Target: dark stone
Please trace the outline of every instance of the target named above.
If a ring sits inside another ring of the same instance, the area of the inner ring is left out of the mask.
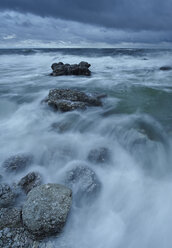
[[[45,101],[51,106],[58,110],[60,110],[64,112],[69,111],[76,109],[84,109],[88,106],[100,106],[102,105],[101,98],[103,96],[97,95],[99,96],[94,96],[90,94],[86,94],[86,93],[75,90],[67,89],[54,89],[49,91],[49,94]]]
[[[65,180],[65,184],[72,189],[73,193],[73,196],[76,203],[76,205],[80,206],[83,204],[88,204],[92,202],[100,191],[101,185],[99,180],[96,175],[94,171],[88,167],[84,166],[77,166],[67,172],[66,175]]]
[[[5,184],[0,184],[0,208],[7,207],[13,205],[16,199],[16,193],[11,189],[9,185]]]
[[[27,200],[24,205],[22,210],[22,214],[23,222],[28,231],[35,235],[37,238],[53,235],[60,232],[64,226],[66,221],[69,210],[71,205],[72,195],[72,191],[66,187],[62,185],[56,184],[45,184],[47,185],[42,185],[34,188],[29,192],[27,196]]]
[[[25,154],[19,154],[12,156],[5,160],[3,164],[2,163],[2,167],[5,169],[6,172],[19,172],[21,171],[31,164],[33,160],[33,156]]]
[[[24,190],[26,194],[32,189],[37,186],[41,185],[41,177],[39,173],[35,172],[32,172],[28,174],[19,181],[18,185]]]
[[[90,162],[97,163],[108,163],[110,159],[110,152],[107,148],[101,147],[100,148],[94,149],[89,152],[88,159]]]
[[[86,62],[83,61],[78,64],[64,64],[61,62],[57,63],[53,63],[51,67],[53,71],[51,74],[53,76],[70,75],[82,75],[89,76],[91,75],[91,71],[88,69],[91,65]]]
[[[20,227],[22,225],[21,216],[21,209],[15,208],[1,208],[0,211],[0,230],[6,227]]]
[[[26,230],[22,227],[18,228],[13,228],[14,227],[10,228],[5,228],[0,231],[0,247],[7,248],[38,248],[39,242],[35,241],[34,242],[34,237]]]
[[[161,69],[159,70],[165,71],[172,70],[172,67],[170,66],[163,66],[159,68]]]

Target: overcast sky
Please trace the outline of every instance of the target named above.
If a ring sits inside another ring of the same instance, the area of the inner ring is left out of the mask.
[[[88,1],[80,0],[0,0],[0,47],[104,47],[137,46],[138,44],[141,46],[171,46],[172,38],[172,0],[86,0]]]

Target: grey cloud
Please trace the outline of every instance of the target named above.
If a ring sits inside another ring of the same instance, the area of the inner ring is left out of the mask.
[[[138,31],[141,30],[161,30],[172,31],[172,0],[104,0],[89,0],[85,1],[79,0],[15,0],[0,0],[0,9],[8,9],[20,11],[33,13],[37,15],[44,16],[59,18],[66,20],[72,20],[80,22],[112,28]]]
[[[47,46],[62,47],[68,46],[87,47],[95,47],[99,46],[103,47],[110,46],[114,46],[114,45],[122,42],[133,43],[149,43],[149,44],[162,42],[165,41],[172,41],[172,34],[168,32],[164,31],[132,31],[116,30],[112,28],[105,28],[73,21],[69,21],[55,18],[51,17],[43,17],[31,14],[25,14],[14,11],[7,11],[3,12],[0,12],[0,47],[7,47],[11,46],[22,47],[34,46],[39,47]]]

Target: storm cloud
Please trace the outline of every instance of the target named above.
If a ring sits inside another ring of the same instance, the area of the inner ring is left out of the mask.
[[[160,31],[165,30],[170,32],[172,29],[172,0],[104,0],[88,0],[86,1],[78,0],[21,0],[0,0],[0,9],[5,10],[13,10],[21,12],[28,12],[37,15],[45,17],[51,17],[60,18],[64,20],[69,20],[96,25],[98,25],[109,28],[128,30],[132,30],[136,31],[145,30]]]
[[[141,44],[141,47],[147,44],[150,46],[156,45],[157,46],[170,47],[172,40],[172,0],[88,0],[86,1],[78,0],[0,0],[0,47],[88,47],[131,47],[132,45]]]

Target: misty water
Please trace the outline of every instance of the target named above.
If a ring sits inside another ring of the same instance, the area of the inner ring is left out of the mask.
[[[10,156],[19,153],[28,153],[34,155],[34,162],[32,166],[18,174],[4,177],[5,182],[12,184],[31,171],[37,171],[42,174],[44,183],[63,183],[63,179],[66,172],[75,165],[85,165],[89,167],[96,173],[101,185],[99,193],[95,198],[79,207],[73,200],[72,208],[63,232],[55,241],[55,247],[62,248],[149,248],[171,248],[172,242],[172,137],[172,71],[160,71],[159,67],[166,65],[172,65],[172,50],[116,49],[26,49],[19,50],[0,50],[0,165]],[[91,107],[83,111],[77,110],[65,113],[55,112],[46,105],[40,102],[48,95],[49,90],[56,88],[67,88],[76,89],[89,93],[107,94],[102,107]],[[78,76],[71,76],[49,77],[51,63],[60,61],[67,63],[78,63],[82,61],[90,62],[92,74],[90,77]],[[100,147],[108,148],[110,152],[110,160],[105,164],[93,163],[88,160],[88,155],[91,150]],[[1,166],[0,174],[3,173]]]

